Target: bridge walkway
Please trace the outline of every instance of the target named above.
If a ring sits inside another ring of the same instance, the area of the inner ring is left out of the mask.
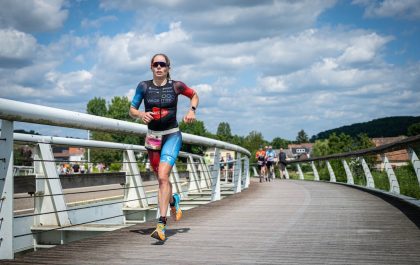
[[[23,255],[12,261],[4,261],[0,264],[419,264],[420,256],[420,231],[418,227],[418,209],[413,212],[405,212],[381,198],[361,190],[330,183],[308,181],[280,180],[264,183],[257,183],[254,179],[248,189],[222,200],[195,208],[185,212],[182,220],[178,222],[170,222],[167,233],[168,239],[162,243],[157,242],[148,235],[153,231],[154,222],[149,222],[110,232],[91,238]]]

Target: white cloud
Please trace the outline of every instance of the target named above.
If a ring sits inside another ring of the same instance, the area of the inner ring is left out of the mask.
[[[336,0],[326,0],[272,1],[198,1],[190,0],[168,1],[133,1],[129,0],[116,2],[108,0],[101,1],[101,7],[107,10],[117,9],[122,10],[138,10],[136,17],[141,25],[146,21],[153,21],[157,16],[163,21],[167,23],[171,21],[183,21],[186,30],[191,33],[192,38],[196,41],[202,42],[217,43],[224,42],[230,43],[240,41],[247,41],[270,36],[285,34],[304,29],[313,24],[321,13],[335,4]]]
[[[288,88],[284,81],[282,77],[266,76],[268,77],[263,77],[258,79],[259,86],[261,87],[263,91],[270,92],[283,92],[288,90]]]
[[[83,19],[81,22],[81,26],[84,28],[98,28],[102,26],[103,24],[111,22],[117,22],[118,20],[119,19],[115,16],[105,16],[97,19],[92,20],[88,19]]]
[[[36,56],[37,48],[37,43],[36,39],[32,36],[22,32],[16,30],[10,29],[0,29],[0,67],[15,67],[23,64],[27,64]]]
[[[63,0],[28,0],[22,1],[8,0],[4,0],[1,2],[0,15],[0,28],[13,28],[25,32],[39,32],[55,30],[62,26],[68,15],[68,11],[63,8],[65,1]]]
[[[51,87],[53,88],[53,94],[56,96],[69,96],[76,97],[81,96],[86,93],[90,91],[92,88],[91,82],[93,75],[89,72],[85,70],[71,72],[63,74],[56,72],[49,72],[46,76],[46,80],[51,83]]]
[[[363,34],[365,35],[358,36],[350,40],[349,46],[346,48],[344,52],[338,59],[339,62],[347,64],[350,63],[360,63],[371,62],[378,55],[378,51],[389,41],[393,38],[380,36],[375,33]]]
[[[416,20],[420,19],[420,2],[417,0],[385,0],[381,1],[375,0],[372,1],[368,0],[354,0],[353,3],[360,5],[365,7],[365,16],[373,18],[378,17],[392,17],[405,19]]]

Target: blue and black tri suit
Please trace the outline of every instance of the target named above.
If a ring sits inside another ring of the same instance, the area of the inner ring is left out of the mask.
[[[151,131],[163,134],[161,151],[147,149],[151,165],[154,171],[158,172],[159,161],[168,163],[172,166],[174,165],[180,150],[182,143],[182,136],[180,130],[175,131],[178,127],[178,123],[176,119],[177,111],[178,95],[183,94],[191,99],[195,95],[195,91],[187,86],[183,82],[170,80],[163,86],[158,86],[154,85],[152,80],[140,82],[136,89],[136,92],[131,103],[131,107],[138,109],[144,99],[145,112],[152,112],[153,119],[148,125],[148,129]],[[167,135],[164,131],[170,131]]]

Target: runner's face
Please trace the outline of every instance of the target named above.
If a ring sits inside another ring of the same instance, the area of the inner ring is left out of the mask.
[[[167,63],[165,57],[161,55],[159,55],[154,58],[151,67],[151,71],[152,69],[154,79],[162,79],[167,77],[168,70],[168,66],[162,67],[162,66],[158,64],[157,67],[153,66],[155,62],[163,62]]]

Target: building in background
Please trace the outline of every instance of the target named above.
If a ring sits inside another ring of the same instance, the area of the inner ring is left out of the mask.
[[[54,156],[57,161],[64,161],[79,162],[83,162],[86,160],[85,157],[85,148],[77,147],[53,146],[53,152]]]
[[[409,160],[409,154],[407,150],[405,149],[394,151],[385,153],[385,154],[393,168],[405,165],[407,165]],[[384,145],[393,143],[404,139],[408,137],[404,136],[399,136],[397,137],[391,137],[373,138],[371,139],[374,144],[376,148],[377,147]],[[382,170],[384,169],[384,164],[380,155],[377,155],[376,158],[377,163],[376,166],[377,169]]]
[[[305,159],[310,158],[312,154],[313,144],[314,143],[302,143],[300,144],[289,144],[288,147],[288,152],[286,152],[287,158],[290,160],[301,159]]]

